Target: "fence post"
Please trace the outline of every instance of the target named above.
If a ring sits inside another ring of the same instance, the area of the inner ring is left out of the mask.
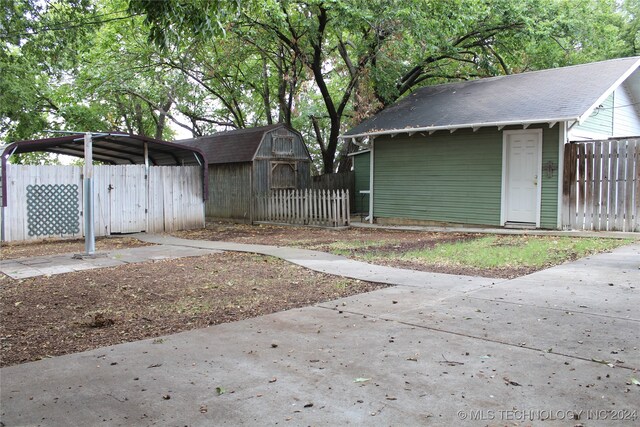
[[[634,231],[634,215],[633,192],[634,184],[633,186],[634,174],[634,163],[636,151],[636,141],[628,140],[627,143],[626,175],[625,204],[625,224],[624,231]],[[636,193],[636,200],[638,196]]]
[[[312,191],[312,223],[317,225],[318,221],[318,206],[319,198],[318,200],[319,190],[315,189],[313,190]]]
[[[601,226],[601,218],[602,214],[601,203],[601,194],[602,154],[602,141],[596,141],[594,145],[594,172],[593,176],[594,182],[593,198],[592,202],[593,206],[593,229],[599,231]]]
[[[302,209],[301,206],[301,190],[297,189],[295,190],[296,208],[296,223],[300,224],[302,215],[301,214]]]
[[[325,209],[326,217],[325,215],[326,224],[329,225],[331,224],[331,216],[330,209],[331,211],[330,200],[330,191],[328,190],[323,194],[325,195],[324,199],[325,203]]]
[[[345,214],[346,226],[350,226],[350,200],[349,198],[350,196],[348,188],[346,191],[345,200],[345,211],[344,209]]]
[[[307,223],[309,216],[309,211],[308,206],[309,208],[308,201],[308,189],[304,189],[303,192],[304,203],[303,214],[303,224],[307,224]]]
[[[635,225],[633,231],[640,232],[640,143],[636,139],[635,148],[635,152],[634,156],[632,160],[635,168],[635,172],[634,176],[635,184],[634,188],[635,194]]]
[[[331,190],[331,194],[332,214],[332,224],[334,227],[337,226],[337,198],[336,191]]]

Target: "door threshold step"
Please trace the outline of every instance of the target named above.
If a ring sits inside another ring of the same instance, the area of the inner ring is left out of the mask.
[[[515,229],[535,229],[536,227],[535,223],[521,222],[507,222],[504,224],[504,228]]]

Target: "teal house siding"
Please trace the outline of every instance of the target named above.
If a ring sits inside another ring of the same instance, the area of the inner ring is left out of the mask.
[[[359,213],[368,213],[369,209],[369,195],[361,193],[361,191],[368,191],[370,184],[370,152],[362,152],[364,153],[354,155],[353,158],[355,181],[355,201],[354,212]]]
[[[374,216],[378,218],[402,219],[475,225],[500,226],[502,175],[503,132],[493,128],[482,128],[475,132],[465,129],[450,133],[446,131],[437,132],[430,136],[416,134],[412,136],[380,137],[375,140],[374,155]],[[542,166],[548,165],[548,172],[543,171],[541,181],[541,228],[557,228],[558,166],[558,124],[550,129],[546,126],[539,126],[543,131],[543,145]],[[522,126],[503,129],[522,129]]]

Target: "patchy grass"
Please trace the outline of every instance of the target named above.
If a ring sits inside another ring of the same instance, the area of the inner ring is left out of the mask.
[[[629,243],[631,241],[615,239],[531,236],[506,236],[490,235],[481,238],[459,242],[437,244],[433,249],[415,250],[401,254],[389,254],[405,260],[428,263],[491,269],[516,267],[538,269],[580,258],[588,255],[610,250]]]
[[[631,240],[523,235],[490,235],[474,233],[389,230],[374,228],[352,228],[338,231],[318,228],[273,226],[267,225],[253,226],[210,222],[205,229],[173,233],[182,238],[231,241],[235,242],[297,247],[328,252],[366,262],[401,268],[432,272],[501,278],[513,278],[584,256],[613,249],[632,242]]]

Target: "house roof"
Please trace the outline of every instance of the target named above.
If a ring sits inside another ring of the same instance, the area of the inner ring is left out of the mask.
[[[209,164],[235,163],[252,161],[266,133],[281,127],[287,127],[284,123],[265,126],[221,132],[208,136],[204,136],[192,139],[178,140],[173,142],[179,144],[197,148],[201,150],[206,154]]]
[[[99,161],[110,164],[145,164],[145,144],[150,164],[162,166],[173,165],[200,165],[207,162],[203,152],[196,147],[187,147],[138,135],[134,135],[122,133],[94,133],[92,137],[93,159]],[[79,133],[51,138],[35,140],[27,140],[14,142],[4,147],[0,153],[4,162],[9,155],[33,152],[47,152],[84,158],[84,134]]]
[[[518,124],[551,123],[562,121],[582,121],[640,66],[640,57],[631,57],[560,68],[424,87],[419,89],[350,130],[342,137],[360,137],[421,131],[452,130],[460,128],[477,128],[487,126],[502,126]]]

